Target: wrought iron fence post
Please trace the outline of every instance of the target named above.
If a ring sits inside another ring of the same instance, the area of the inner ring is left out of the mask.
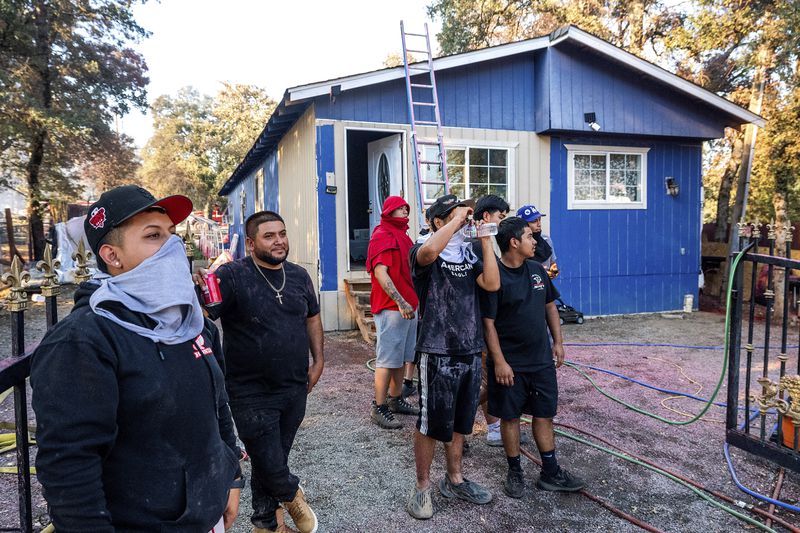
[[[729,288],[731,292],[731,307],[730,311],[731,321],[729,335],[728,385],[726,427],[728,431],[737,430],[738,413],[739,368],[740,364],[742,306],[742,294],[743,264],[739,263],[733,273],[733,286]],[[746,234],[744,222],[738,222],[738,235],[739,251],[743,248]],[[733,266],[733,260],[737,252],[734,252],[728,259],[730,265]]]
[[[51,244],[47,243],[44,250],[44,259],[36,263],[36,268],[44,274],[44,282],[41,288],[42,294],[45,298],[46,318],[48,330],[54,326],[58,320],[57,311],[57,297],[60,292],[60,288],[56,271],[60,266],[60,262],[52,258],[52,249]]]
[[[28,431],[26,382],[23,378],[22,382],[14,385],[14,399],[16,434],[16,452],[18,480],[18,501],[20,516],[20,530],[27,533],[32,532],[32,519]],[[24,355],[24,314],[28,307],[27,297],[22,284],[30,278],[29,273],[25,271],[19,258],[15,256],[11,265],[11,271],[2,276],[2,282],[12,288],[8,303],[11,314],[12,338],[12,357],[16,358]]]

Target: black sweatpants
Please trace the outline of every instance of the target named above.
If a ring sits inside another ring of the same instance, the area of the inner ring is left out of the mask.
[[[306,387],[299,387],[295,390],[278,394],[264,394],[263,398],[247,397],[247,406],[231,402],[231,408],[238,433],[250,458],[252,467],[251,480],[253,513],[251,519],[253,525],[260,528],[273,529],[277,527],[276,511],[280,502],[293,500],[298,488],[299,479],[289,471],[288,458],[297,431],[305,415],[307,392]]]

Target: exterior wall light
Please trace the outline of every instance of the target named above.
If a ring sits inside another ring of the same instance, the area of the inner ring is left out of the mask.
[[[679,185],[674,177],[667,176],[665,179],[665,186],[667,195],[675,197],[679,195]]]
[[[601,127],[597,121],[596,117],[596,113],[592,112],[584,113],[584,120],[594,132],[600,131]]]

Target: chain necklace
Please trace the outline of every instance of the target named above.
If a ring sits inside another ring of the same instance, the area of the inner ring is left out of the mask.
[[[281,266],[281,270],[283,274],[283,280],[280,288],[276,288],[267,278],[261,269],[261,267],[256,263],[254,258],[251,255],[251,260],[252,260],[256,269],[261,275],[266,282],[272,289],[276,293],[276,297],[282,306],[282,295],[281,293],[284,289],[286,282],[286,275],[283,263]]]

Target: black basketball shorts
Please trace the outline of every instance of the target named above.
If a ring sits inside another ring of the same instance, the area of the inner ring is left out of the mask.
[[[472,433],[476,413],[478,406],[482,370],[480,353],[463,356],[452,356],[432,354],[420,352],[418,369],[420,386],[419,392],[420,410],[416,427],[422,434],[443,442],[450,442],[454,432],[467,435]]]

